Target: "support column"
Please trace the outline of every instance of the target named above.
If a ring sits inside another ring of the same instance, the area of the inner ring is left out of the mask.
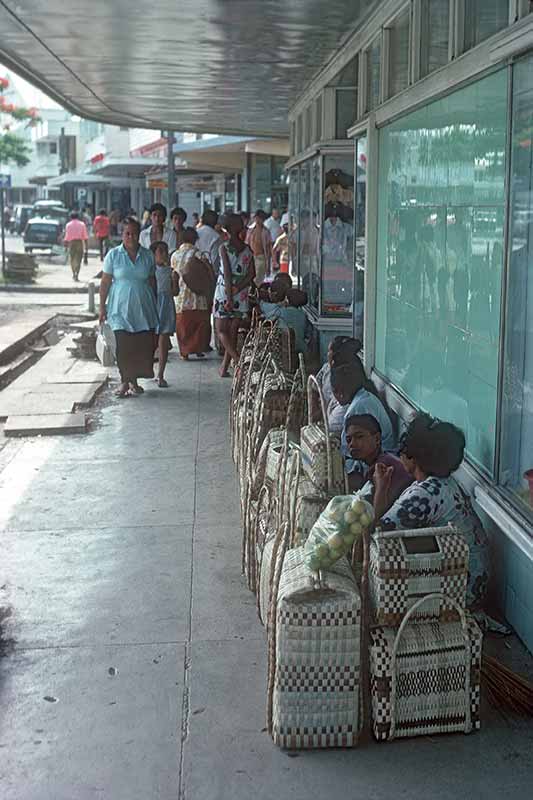
[[[168,131],[167,138],[167,183],[168,187],[167,194],[167,202],[168,214],[171,210],[175,205],[175,171],[173,147],[175,140],[172,131]]]

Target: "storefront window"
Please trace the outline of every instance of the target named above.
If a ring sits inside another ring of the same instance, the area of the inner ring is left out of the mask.
[[[465,5],[464,36],[464,49],[468,50],[509,25],[509,0],[466,0]]]
[[[351,150],[345,154],[324,155],[324,180],[322,250],[322,313],[326,315],[350,316],[352,307],[353,275],[353,251],[354,195],[353,154]]]
[[[299,211],[299,233],[298,237],[299,251],[299,270],[300,284],[309,294],[310,276],[311,269],[312,225],[311,218],[312,214],[311,203],[311,161],[306,161],[300,167]]]
[[[370,111],[376,107],[380,101],[381,65],[381,38],[380,36],[375,39],[373,44],[366,53],[367,59],[367,110]]]
[[[421,15],[420,76],[424,77],[448,62],[450,10],[450,0],[422,0]]]
[[[308,293],[309,304],[318,312],[319,302],[320,274],[320,250],[321,228],[321,199],[320,176],[320,157],[315,157],[311,164],[312,220],[310,252],[311,267],[309,285],[305,289]]]
[[[367,136],[362,136],[355,141],[355,162],[356,166],[355,183],[354,210],[355,214],[354,219],[355,250],[354,295],[353,317],[354,321],[354,335],[363,340],[364,285],[366,242],[366,187],[367,165]]]
[[[406,116],[380,130],[377,296],[376,311],[376,368],[418,406],[443,419],[452,421],[465,431],[470,458],[491,474],[494,469],[500,316],[500,303],[505,201],[505,154],[507,115],[507,71],[503,70]]]
[[[533,147],[531,134],[533,110],[533,56],[515,64],[513,82],[512,144],[510,190],[509,271],[506,322],[506,335],[502,421],[503,426],[500,473],[500,483],[515,495],[523,509],[533,515]]]
[[[394,19],[389,29],[389,64],[388,87],[388,96],[391,97],[397,94],[407,87],[408,83],[409,57],[409,34],[410,12],[409,7]]]
[[[329,85],[335,87],[335,139],[343,139],[347,138],[347,132],[356,120],[357,114],[358,59],[357,55],[346,65]]]
[[[289,271],[295,286],[298,284],[298,268],[299,228],[298,224],[299,218],[299,168],[295,167],[290,171],[289,178],[288,194],[289,214]]]

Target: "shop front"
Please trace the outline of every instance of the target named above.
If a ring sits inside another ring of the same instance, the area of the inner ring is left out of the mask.
[[[496,579],[493,585],[502,609],[528,647],[533,650],[533,22],[529,4],[492,2],[479,6],[479,14],[470,17],[469,4],[454,2],[387,3],[322,72],[297,101],[290,114],[291,158],[288,164],[292,276],[309,294],[308,316],[315,329],[323,360],[328,341],[340,332],[363,339],[365,364],[402,424],[419,408],[459,426],[465,433],[468,455],[460,476],[493,534]]]

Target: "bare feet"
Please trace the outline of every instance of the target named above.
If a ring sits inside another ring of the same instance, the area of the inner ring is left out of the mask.
[[[229,373],[222,365],[219,369],[219,376],[222,378],[226,378],[230,377]]]
[[[162,388],[168,388],[168,384],[166,380],[163,378],[159,378],[157,382],[159,387]]]

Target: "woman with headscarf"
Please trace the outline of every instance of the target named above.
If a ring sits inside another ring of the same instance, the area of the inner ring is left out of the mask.
[[[153,378],[153,356],[158,317],[156,302],[155,264],[153,254],[139,244],[140,222],[128,217],[124,222],[121,245],[111,250],[104,260],[100,291],[100,323],[107,321],[114,332],[116,341],[116,356],[121,378],[121,383],[116,396],[123,397],[140,394],[144,391],[138,384],[138,378]]]
[[[207,275],[211,275],[213,285],[214,279],[211,268],[207,263],[198,263],[200,255],[196,245],[198,238],[197,231],[191,227],[186,227],[182,233],[182,242],[178,249],[171,256],[171,267],[177,275],[179,291],[176,301],[176,330],[181,359],[188,360],[190,354],[196,354],[197,358],[203,358],[210,345],[211,330],[210,319],[210,298],[212,290],[212,284],[209,288],[209,293],[205,295],[196,293],[189,287],[187,275],[189,269],[194,268],[195,264],[200,268],[204,269]]]

